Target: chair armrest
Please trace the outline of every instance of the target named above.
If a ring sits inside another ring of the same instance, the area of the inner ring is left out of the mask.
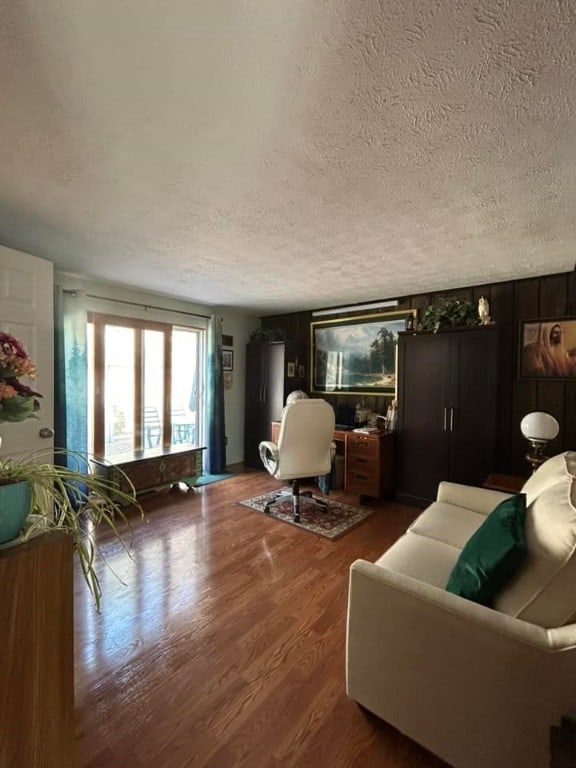
[[[488,515],[503,500],[510,497],[512,494],[502,492],[493,490],[444,481],[439,484],[437,496],[437,501],[439,501],[458,506],[486,515]]]
[[[270,474],[274,475],[278,466],[279,454],[277,445],[270,441],[262,441],[259,445],[259,451],[260,457],[265,467]]]

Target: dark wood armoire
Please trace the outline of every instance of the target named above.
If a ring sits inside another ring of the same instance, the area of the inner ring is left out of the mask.
[[[246,345],[245,425],[244,454],[244,464],[254,467],[262,467],[258,448],[261,441],[270,439],[271,422],[280,419],[287,395],[294,390],[305,388],[305,378],[298,375],[305,359],[294,342],[284,342],[252,342]]]
[[[398,353],[398,412],[397,457],[398,461],[397,496],[399,500],[424,506],[435,498],[439,482],[444,480],[480,486],[496,465],[498,332],[494,325],[432,333],[400,334]]]

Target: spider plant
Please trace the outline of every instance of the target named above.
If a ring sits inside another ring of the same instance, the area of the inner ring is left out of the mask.
[[[102,593],[95,567],[96,550],[93,538],[93,526],[108,525],[128,553],[129,547],[120,531],[120,526],[131,532],[131,528],[126,512],[132,504],[142,516],[142,509],[136,501],[135,489],[127,477],[131,492],[124,492],[113,482],[92,473],[86,456],[74,452],[56,449],[55,451],[38,451],[25,456],[0,460],[0,485],[24,482],[29,482],[32,490],[32,505],[26,525],[18,537],[23,543],[40,532],[60,531],[70,536],[73,540],[85,580],[94,598],[96,609],[99,610]],[[53,462],[53,456],[56,461],[64,458],[73,460],[77,468],[72,468]]]

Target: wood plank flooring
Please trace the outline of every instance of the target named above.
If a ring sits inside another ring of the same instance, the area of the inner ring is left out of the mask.
[[[251,470],[238,476],[189,493],[177,491],[148,497],[144,502],[146,519],[133,519],[132,558],[107,534],[97,536],[98,545],[109,566],[98,568],[104,591],[101,614],[96,614],[76,564],[75,585],[76,699],[76,754],[78,768],[313,768],[441,768],[445,764],[346,698],[344,683],[345,624],[349,565],[356,558],[376,559],[404,530],[419,510],[388,502],[371,502],[378,512],[335,543],[235,503],[279,486],[266,472]],[[335,498],[356,505],[359,500],[336,492]]]

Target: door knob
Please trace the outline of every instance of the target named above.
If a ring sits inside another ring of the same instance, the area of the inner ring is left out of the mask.
[[[52,428],[44,427],[39,430],[39,436],[42,438],[46,438],[46,439],[54,437],[54,431]]]

